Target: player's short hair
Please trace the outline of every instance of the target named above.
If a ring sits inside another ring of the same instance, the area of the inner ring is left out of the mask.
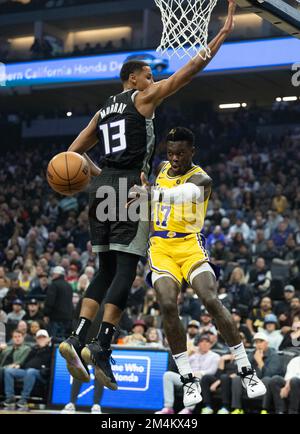
[[[122,81],[123,82],[124,82],[128,81],[130,74],[131,74],[137,71],[141,71],[145,66],[149,66],[146,62],[137,60],[131,60],[127,62],[123,64],[123,65],[120,72],[120,77]]]
[[[193,132],[187,128],[183,127],[176,127],[171,130],[167,135],[166,140],[168,142],[172,142],[185,141],[192,148],[195,144],[195,136]]]

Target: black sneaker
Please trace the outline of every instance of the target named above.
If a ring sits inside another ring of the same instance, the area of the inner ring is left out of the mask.
[[[13,398],[8,398],[3,402],[3,406],[7,408],[8,409],[14,409],[15,407],[15,398],[11,397]]]
[[[118,386],[115,378],[112,371],[110,362],[115,363],[111,356],[112,350],[107,350],[102,348],[97,340],[91,340],[93,341],[82,349],[81,355],[84,360],[87,364],[92,364],[95,368],[95,376],[98,382],[103,385],[112,390],[117,390]]]
[[[59,350],[61,355],[66,359],[67,365],[68,370],[72,376],[82,382],[90,382],[90,376],[88,368],[81,356],[81,350],[85,347],[80,342],[78,336],[72,335],[64,341],[59,345]]]

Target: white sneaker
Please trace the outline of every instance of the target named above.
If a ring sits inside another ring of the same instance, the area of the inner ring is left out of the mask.
[[[183,401],[184,407],[189,407],[193,406],[202,401],[200,382],[199,378],[195,377],[191,374],[188,374],[188,375],[180,377],[181,381],[183,384]]]
[[[69,403],[62,409],[61,414],[72,414],[76,412],[76,409],[74,404],[73,403]]]
[[[218,410],[217,414],[228,414],[230,413],[228,409],[224,407],[222,407],[222,408]]]
[[[255,398],[264,395],[266,392],[266,388],[262,381],[257,377],[256,372],[254,369],[247,367],[243,367],[241,372],[237,373],[241,378],[242,384],[245,389],[246,389],[248,397],[251,398]]]
[[[201,413],[202,414],[213,414],[213,410],[212,408],[207,406],[207,407],[202,408]]]
[[[96,404],[94,404],[91,408],[91,413],[94,414],[102,414],[101,408],[100,405]]]

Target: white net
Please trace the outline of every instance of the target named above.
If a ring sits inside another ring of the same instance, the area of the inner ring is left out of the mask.
[[[208,27],[212,12],[218,0],[155,0],[156,5],[158,6],[161,12],[161,17],[163,25],[163,31],[160,45],[157,50],[171,57],[175,54],[181,58],[188,54],[191,58],[199,54],[204,60],[210,56],[210,50],[207,44],[208,34]]]

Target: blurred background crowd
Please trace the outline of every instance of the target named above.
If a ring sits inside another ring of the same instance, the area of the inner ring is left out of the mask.
[[[300,130],[286,130],[281,134],[257,135],[257,126],[299,117],[299,108],[274,107],[270,111],[254,108],[238,110],[231,115],[221,116],[212,110],[205,113],[185,115],[168,107],[162,110],[157,120],[161,134],[153,166],[165,159],[165,144],[163,137],[166,130],[178,125],[187,126],[195,132],[197,139],[195,162],[203,166],[213,180],[213,189],[203,230],[211,260],[222,268],[218,288],[219,298],[231,312],[247,348],[254,348],[258,341],[267,343],[267,351],[297,350],[296,342],[300,335],[300,179]],[[6,325],[6,344],[1,343],[0,366],[6,366],[1,357],[7,345],[13,345],[16,339],[12,332],[18,330],[26,346],[35,347],[45,330],[54,343],[62,341],[72,331],[72,324],[78,315],[81,301],[98,265],[98,258],[92,252],[89,240],[87,192],[71,197],[63,197],[53,193],[45,181],[45,169],[50,158],[59,151],[66,149],[67,145],[54,144],[50,147],[27,145],[16,152],[8,150],[0,156],[0,321]],[[121,345],[148,345],[167,348],[160,310],[154,289],[148,286],[145,279],[149,270],[146,258],[140,259],[135,280],[129,294],[128,304],[114,342]],[[191,354],[206,340],[210,349],[226,354],[227,348],[214,323],[191,288],[185,287],[178,298],[179,313],[186,328]],[[264,376],[285,375],[280,368]],[[238,403],[231,407],[240,411],[242,406]],[[210,402],[205,402],[205,408],[210,408]]]

